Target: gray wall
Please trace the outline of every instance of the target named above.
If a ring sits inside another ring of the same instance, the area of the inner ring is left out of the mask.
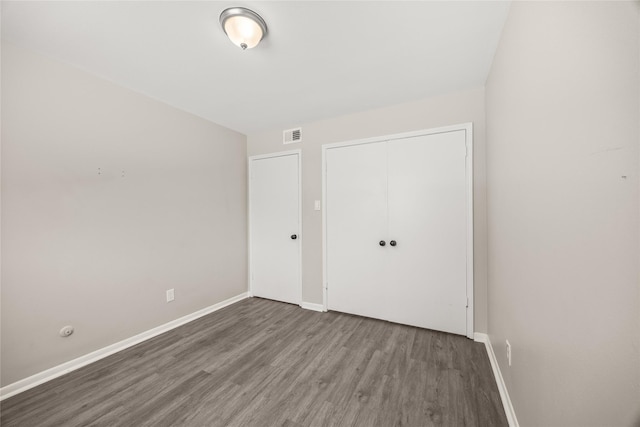
[[[2,382],[3,386],[221,301],[246,292],[246,137],[68,66],[3,43],[2,52]],[[58,337],[58,330],[67,323],[76,327],[76,333],[68,338]],[[175,288],[176,301],[165,303],[165,289]]]
[[[313,211],[314,200],[322,200],[321,163],[321,146],[325,144],[431,128],[468,122],[474,122],[474,211],[475,265],[474,269],[475,293],[475,331],[486,332],[486,196],[484,89],[478,89],[435,97],[415,102],[304,124],[292,123],[290,127],[303,126],[303,141],[298,144],[282,145],[282,129],[275,129],[255,134],[248,135],[248,154],[253,155],[302,148],[302,204],[303,238],[302,258],[303,302],[322,304],[322,224],[321,211]]]
[[[628,426],[640,422],[640,385],[639,184],[639,162],[640,74],[638,2],[513,2],[486,87],[488,197],[489,333],[521,426]],[[510,368],[506,362],[505,338],[512,342],[513,362]]]

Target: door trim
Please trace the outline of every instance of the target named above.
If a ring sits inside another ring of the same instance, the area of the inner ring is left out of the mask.
[[[326,162],[328,150],[350,146],[400,139],[419,136],[424,136],[461,130],[465,131],[465,141],[467,149],[465,162],[466,186],[466,206],[467,228],[466,242],[467,246],[466,263],[466,285],[468,304],[466,312],[466,336],[472,340],[474,336],[474,255],[473,251],[474,239],[473,206],[473,124],[469,122],[460,124],[416,131],[347,141],[322,145],[322,221],[323,287],[323,311],[328,311],[328,295],[329,291],[327,263],[327,214],[326,210],[327,190]]]
[[[302,241],[303,237],[302,232],[302,149],[297,149],[259,155],[249,156],[247,160],[247,184],[248,188],[247,195],[247,233],[248,263],[247,268],[248,292],[249,298],[254,296],[253,290],[251,249],[251,201],[252,189],[251,182],[253,161],[288,156],[297,156],[298,160],[298,228],[297,232],[299,248],[298,253],[298,275],[297,279],[298,297],[297,304],[301,306],[302,302]]]

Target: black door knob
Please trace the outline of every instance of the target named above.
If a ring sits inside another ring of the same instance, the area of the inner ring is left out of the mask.
[[[380,246],[385,246],[386,244],[387,243],[383,240],[382,239],[379,243]]]
[[[291,239],[293,240],[297,239],[297,235],[296,234],[292,234],[294,235],[291,235]]]
[[[389,242],[391,246],[396,246],[397,242],[394,240],[392,240]]]

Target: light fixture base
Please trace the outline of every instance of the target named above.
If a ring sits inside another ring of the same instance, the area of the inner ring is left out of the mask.
[[[241,7],[232,7],[222,11],[219,20],[224,32],[234,44],[240,47],[244,50],[255,47],[266,35],[268,30],[266,23],[260,15],[249,9]]]

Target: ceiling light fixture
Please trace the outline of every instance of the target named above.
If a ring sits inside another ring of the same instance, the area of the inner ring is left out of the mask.
[[[224,31],[232,42],[243,49],[252,48],[256,46],[264,37],[267,33],[267,27],[265,21],[256,13],[248,9],[241,7],[232,7],[224,10],[220,16],[220,23]]]

